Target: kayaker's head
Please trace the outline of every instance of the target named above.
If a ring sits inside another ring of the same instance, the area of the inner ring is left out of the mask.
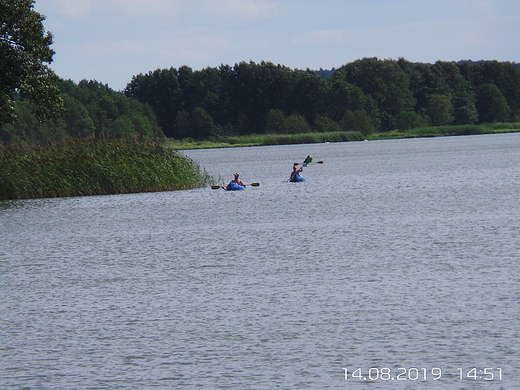
[[[297,170],[297,166],[295,164],[293,167],[293,171]]]
[[[239,177],[239,174],[237,173],[234,174],[235,179],[236,181]]]

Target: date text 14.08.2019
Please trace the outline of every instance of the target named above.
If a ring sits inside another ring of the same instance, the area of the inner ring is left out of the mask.
[[[436,367],[430,368],[419,368],[413,367],[409,368],[399,367],[390,369],[386,367],[380,368],[373,367],[364,370],[361,368],[344,368],[344,380],[374,381],[390,381],[394,380],[401,381],[418,381],[439,380],[442,378],[455,378],[459,380],[471,380],[498,381],[502,380],[502,369],[487,367],[479,368],[475,367],[465,368],[444,369]]]

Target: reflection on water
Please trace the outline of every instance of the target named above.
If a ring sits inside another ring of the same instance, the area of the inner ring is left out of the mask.
[[[282,388],[461,389],[519,389],[520,326],[519,159],[520,133],[504,135],[189,151],[185,153],[226,182],[237,170],[245,182],[261,182],[260,187],[232,193],[208,188],[187,191],[7,202],[0,205],[1,387],[6,389],[31,388],[241,388],[264,389]],[[304,169],[305,183],[286,183],[291,167],[309,154],[325,163]],[[493,381],[488,370],[473,380],[471,368],[494,370]],[[345,368],[359,375],[345,380]]]

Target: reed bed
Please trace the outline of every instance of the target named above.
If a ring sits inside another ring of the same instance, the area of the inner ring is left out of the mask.
[[[261,135],[255,134],[251,135],[221,138],[220,141],[225,142],[231,145],[245,144],[258,145],[273,145],[296,144],[335,142],[358,141],[362,141],[364,138],[361,132],[351,131],[353,132],[324,132],[326,133],[311,132],[295,134],[271,134]]]
[[[196,141],[186,139],[181,141],[169,139],[165,142],[169,148],[178,150],[206,148],[216,148],[246,146],[255,146],[310,143],[339,142],[370,140],[397,139],[402,138],[429,137],[486,134],[509,132],[516,132],[520,131],[520,123],[494,123],[492,124],[445,126],[431,127],[411,129],[406,131],[396,130],[387,132],[364,135],[362,133],[353,131],[345,132],[336,132],[320,133],[312,132],[297,134],[255,134],[239,136],[229,136],[214,138],[212,140]]]
[[[39,145],[26,146],[14,145],[0,147],[0,200],[114,194],[177,190],[203,187],[213,180],[192,161],[158,143],[146,143],[129,140],[76,140],[43,146]]]
[[[520,131],[520,123],[493,123],[491,124],[465,125],[449,126],[442,126],[430,127],[411,129],[403,132],[398,130],[384,133],[375,133],[368,136],[367,139],[372,140],[378,139],[401,138],[428,137],[450,136],[467,135],[489,134],[507,132],[516,132]]]

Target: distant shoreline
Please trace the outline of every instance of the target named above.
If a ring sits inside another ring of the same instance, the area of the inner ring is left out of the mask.
[[[495,124],[471,125],[449,126],[430,127],[415,129],[404,131],[394,130],[394,131],[364,135],[359,132],[315,133],[306,133],[289,135],[279,134],[274,135],[264,134],[255,134],[242,136],[228,137],[223,137],[209,141],[177,140],[171,139],[166,142],[166,146],[171,149],[178,150],[203,149],[237,147],[279,145],[333,142],[364,141],[428,137],[437,137],[467,135],[492,134],[520,132],[520,123],[493,123]]]

